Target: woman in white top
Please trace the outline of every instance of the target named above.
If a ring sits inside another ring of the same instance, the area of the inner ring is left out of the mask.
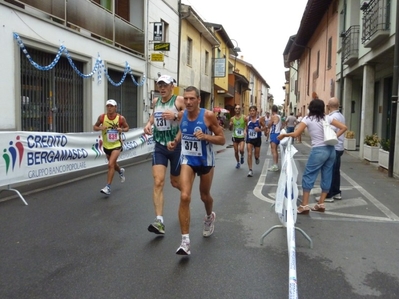
[[[313,99],[308,106],[309,112],[308,116],[305,116],[297,126],[297,130],[291,133],[278,135],[278,139],[281,140],[286,137],[298,137],[305,130],[306,126],[310,135],[312,148],[308,159],[302,181],[303,194],[302,203],[297,210],[297,214],[308,214],[310,210],[314,211],[323,212],[325,211],[324,201],[330,188],[332,179],[332,173],[335,157],[335,150],[334,146],[325,144],[324,139],[323,120],[338,128],[337,135],[339,138],[348,128],[342,123],[324,114],[325,109],[325,105],[323,101],[319,99]],[[308,205],[310,192],[313,187],[318,175],[319,171],[321,172],[321,187],[322,191],[319,202],[314,207],[310,208]]]

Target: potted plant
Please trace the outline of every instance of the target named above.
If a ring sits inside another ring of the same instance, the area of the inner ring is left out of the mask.
[[[366,135],[365,139],[364,140],[364,147],[363,149],[364,159],[369,161],[372,162],[378,162],[379,145],[380,141],[377,134],[375,133],[372,135]]]
[[[355,135],[354,131],[348,131],[345,133],[344,140],[344,149],[347,150],[356,150],[356,142]]]
[[[379,166],[384,167],[382,168],[388,169],[389,159],[390,140],[388,139],[381,139],[380,143],[380,147],[378,157],[378,162]]]

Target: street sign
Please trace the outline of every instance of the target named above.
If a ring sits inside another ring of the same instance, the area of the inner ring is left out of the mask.
[[[170,51],[170,43],[154,43],[154,50],[159,51]]]
[[[154,22],[153,33],[153,41],[163,41],[163,22]]]
[[[151,56],[151,61],[155,61],[162,62],[164,61],[164,54],[162,53],[152,53]]]

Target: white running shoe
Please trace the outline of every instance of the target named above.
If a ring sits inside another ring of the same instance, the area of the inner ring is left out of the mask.
[[[274,165],[267,169],[270,171],[277,172],[279,169],[277,165],[276,164]]]
[[[120,168],[120,172],[119,174],[121,183],[124,183],[125,181],[125,177],[124,173],[125,175],[125,170],[124,168]]]
[[[177,249],[176,254],[179,255],[189,255],[191,254],[190,247],[190,240],[186,238],[183,238],[180,247]]]
[[[260,162],[259,158],[255,158],[255,162],[257,166]]]
[[[214,230],[214,224],[216,219],[216,215],[215,212],[212,212],[209,219],[208,216],[205,216],[204,223],[203,232],[203,236],[205,237],[209,237],[213,234]]]
[[[109,195],[111,194],[110,187],[106,186],[104,188],[99,191],[104,194]]]
[[[247,177],[253,177],[253,172],[251,169],[248,173]]]

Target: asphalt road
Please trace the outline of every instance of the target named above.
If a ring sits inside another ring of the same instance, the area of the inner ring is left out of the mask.
[[[99,192],[105,183],[104,168],[83,172],[81,177],[62,176],[47,181],[18,187],[29,205],[25,206],[17,196],[12,198],[5,192],[1,193],[0,212],[0,298],[63,298],[164,298],[288,298],[288,253],[285,229],[276,229],[264,238],[261,246],[261,236],[271,227],[280,223],[272,208],[279,174],[267,171],[270,161],[269,146],[263,141],[260,165],[254,165],[254,177],[248,179],[246,163],[241,169],[236,169],[228,130],[226,146],[217,147],[217,163],[212,191],[216,216],[215,233],[209,238],[202,238],[203,205],[198,196],[198,178],[196,178],[191,205],[191,256],[183,257],[175,254],[181,238],[177,215],[180,194],[167,183],[165,187],[165,216],[166,234],[162,237],[148,232],[147,227],[153,219],[151,161],[125,164],[127,181],[122,185],[115,176],[110,197]],[[325,214],[313,212],[308,216],[298,215],[296,225],[307,233],[312,240],[313,246],[298,231],[296,235],[296,258],[299,298],[399,298],[399,244],[398,231],[399,225],[398,180],[390,178],[374,166],[355,157],[353,153],[345,153],[342,158],[342,200],[327,204]],[[305,136],[303,144],[295,144],[298,151],[295,157],[299,173],[303,171],[309,151],[309,141]],[[317,195],[320,191],[318,181],[313,192]],[[301,174],[298,182],[301,191]]]

